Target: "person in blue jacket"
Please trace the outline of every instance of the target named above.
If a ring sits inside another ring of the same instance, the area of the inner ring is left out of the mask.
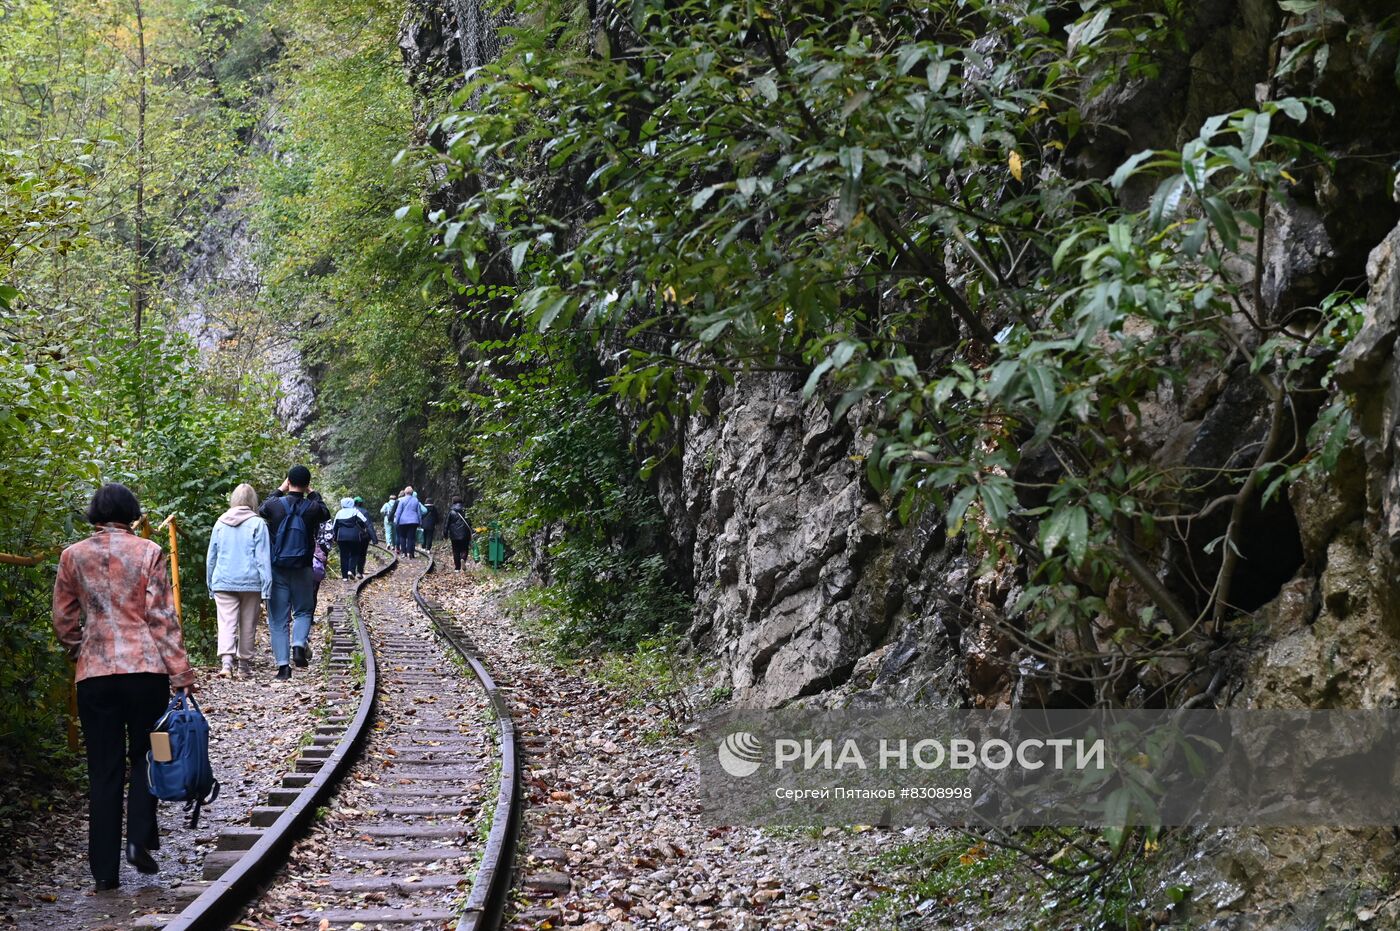
[[[206,562],[206,585],[216,605],[218,633],[217,649],[221,662],[221,676],[232,676],[236,655],[239,674],[246,679],[252,675],[252,658],[259,605],[270,597],[273,577],[270,559],[269,531],[265,522],[258,514],[258,497],[252,485],[243,483],[236,488],[230,497],[230,508],[217,520],[210,538]]]
[[[395,509],[394,522],[398,531],[401,551],[410,559],[416,558],[417,532],[422,521],[423,509],[412,486],[408,486],[402,494]]]

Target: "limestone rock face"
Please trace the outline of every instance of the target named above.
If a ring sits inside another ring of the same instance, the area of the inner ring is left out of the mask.
[[[1397,864],[1397,850],[1391,829],[1226,829],[1194,835],[1195,853],[1171,876],[1172,882],[1191,888],[1190,927],[1222,931],[1237,929],[1286,929],[1292,931],[1321,928],[1362,927],[1388,928],[1400,926],[1400,903],[1385,893]]]
[[[1297,576],[1253,616],[1254,636],[1233,706],[1247,708],[1394,708],[1400,705],[1400,620],[1395,613],[1400,587],[1394,550],[1400,541],[1400,466],[1394,454],[1400,396],[1400,357],[1395,339],[1400,326],[1400,231],[1398,227],[1373,250],[1367,267],[1370,289],[1362,329],[1343,354],[1338,378],[1357,401],[1352,443],[1330,475],[1297,483],[1289,491],[1306,559]],[[1203,928],[1346,926],[1364,912],[1374,928],[1400,924],[1395,903],[1371,890],[1388,887],[1377,876],[1395,868],[1397,848],[1390,830],[1290,829],[1230,829],[1194,838],[1195,853],[1180,873],[1192,885]]]
[[[784,377],[756,376],[740,380],[719,408],[720,415],[691,423],[679,471],[660,497],[672,524],[682,526],[695,583],[696,636],[720,658],[738,700],[765,706],[826,692],[846,683],[860,661],[866,673],[876,664],[869,658],[896,632],[895,617],[906,614],[905,581],[891,579],[897,563],[907,578],[910,546],[919,546],[918,534],[896,530],[864,480],[860,441],[845,424],[833,424],[827,409],[820,401],[804,402]],[[926,647],[908,637],[892,657],[885,678],[902,673]]]
[[[1367,514],[1376,522],[1388,551],[1400,544],[1400,474],[1396,470],[1395,449],[1400,412],[1400,362],[1396,355],[1396,339],[1400,324],[1400,226],[1373,251],[1366,270],[1373,287],[1365,311],[1363,328],[1344,353],[1338,377],[1342,387],[1357,396],[1357,422],[1362,439],[1366,465]]]
[[[181,314],[178,326],[195,340],[207,364],[224,367],[235,372],[271,372],[277,378],[281,392],[276,413],[290,432],[311,440],[314,448],[322,437],[312,435],[317,412],[315,375],[296,343],[260,324],[255,304],[263,282],[257,259],[258,245],[239,192],[231,192],[179,257],[177,284]]]
[[[1330,476],[1296,483],[1290,491],[1306,559],[1304,570],[1255,616],[1262,646],[1252,657],[1237,703],[1247,707],[1303,707],[1390,708],[1400,705],[1400,620],[1393,611],[1400,597],[1395,555],[1400,544],[1400,465],[1394,452],[1400,437],[1400,357],[1395,336],[1400,332],[1400,230],[1399,226],[1372,251],[1367,267],[1370,289],[1360,332],[1344,351],[1338,367],[1338,380],[1356,398],[1353,443]]]
[[[404,60],[405,72],[414,86],[425,93],[460,83],[466,72],[495,60],[500,50],[498,14],[494,14],[482,0],[409,0],[399,32],[399,46]]]

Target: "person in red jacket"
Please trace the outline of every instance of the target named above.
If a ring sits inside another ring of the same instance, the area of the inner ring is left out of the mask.
[[[159,868],[149,851],[159,847],[156,800],[147,786],[145,761],[150,729],[164,712],[170,693],[192,690],[195,676],[187,657],[175,608],[164,554],[158,544],[135,535],[130,526],[142,516],[136,496],[122,484],[106,484],[96,492],[86,513],[94,533],[62,551],[53,596],[53,624],[60,641],[75,662],[78,711],[85,741],[89,781],[89,861],[97,890],[115,889],[119,883],[123,778],[128,760],[130,764],[126,809],[126,859],[142,873],[156,873]]]

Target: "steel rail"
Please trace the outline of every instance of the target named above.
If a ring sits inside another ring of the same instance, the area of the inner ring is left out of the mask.
[[[359,608],[359,598],[367,584],[394,569],[398,558],[386,548],[375,546],[389,556],[389,561],[357,583],[352,602],[355,631],[365,660],[365,676],[357,712],[333,750],[309,782],[251,848],[164,927],[164,931],[208,931],[225,928],[232,915],[255,899],[263,882],[286,861],[286,855],[320,804],[329,794],[354,759],[369,729],[377,701],[377,670],[373,646]]]
[[[442,638],[461,654],[487,695],[500,733],[501,771],[495,811],[480,864],[456,931],[497,931],[503,926],[520,823],[521,791],[518,745],[515,728],[509,707],[486,667],[475,644],[453,624],[444,623],[440,609],[435,610],[421,594],[420,583],[434,569],[434,555],[429,551],[427,565],[413,583],[413,598]]]

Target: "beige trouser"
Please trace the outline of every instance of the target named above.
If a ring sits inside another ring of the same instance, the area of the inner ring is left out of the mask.
[[[235,652],[240,660],[252,660],[255,634],[261,596],[259,592],[214,592],[213,596],[216,606],[218,630],[218,653],[221,658],[234,656]]]

